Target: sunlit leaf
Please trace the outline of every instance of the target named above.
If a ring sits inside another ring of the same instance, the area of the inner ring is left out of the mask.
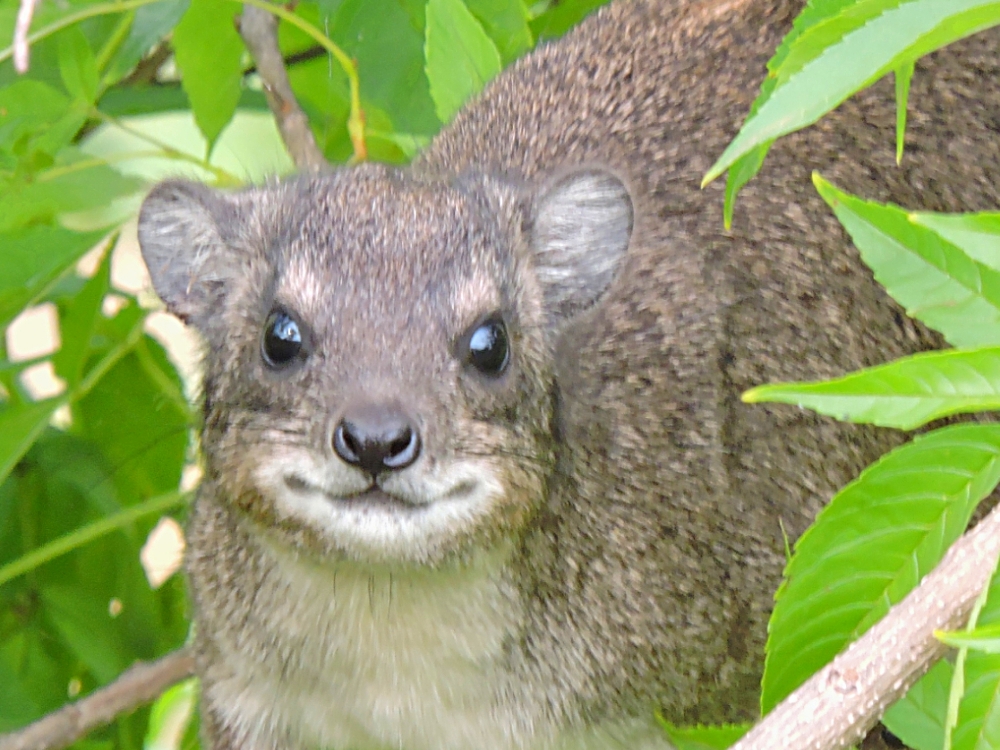
[[[919,437],[883,457],[842,490],[831,501],[797,543],[777,597],[770,623],[763,686],[762,706],[765,713],[882,616],[892,604],[901,600],[940,559],[949,545],[963,532],[975,507],[1000,482],[1000,425],[970,425],[949,426]]]
[[[955,414],[1000,409],[1000,347],[970,350],[952,350],[920,354],[825,382],[780,384],[760,386],[744,394],[743,399],[747,403],[776,402],[792,404],[843,420],[910,430],[936,419]]]
[[[897,207],[866,201],[839,190],[815,174],[814,181],[820,194],[831,207],[852,238],[866,264],[873,270],[875,277],[909,314],[942,333],[956,347],[1000,346],[1000,272],[977,261],[937,234],[911,221],[907,212]]]
[[[660,724],[673,746],[678,750],[725,750],[738,741],[750,728],[750,724],[710,726],[676,727],[658,716]]]
[[[942,750],[947,706],[953,668],[947,660],[941,660],[912,686],[905,696],[887,710],[882,719],[887,728],[913,750]]]

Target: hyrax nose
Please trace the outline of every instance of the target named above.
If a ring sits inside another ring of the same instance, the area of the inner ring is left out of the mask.
[[[358,408],[348,410],[334,429],[333,436],[333,447],[338,456],[349,464],[359,467],[374,477],[386,471],[401,470],[414,462],[420,453],[420,439],[418,431],[406,414],[395,406],[379,404],[368,404]]]

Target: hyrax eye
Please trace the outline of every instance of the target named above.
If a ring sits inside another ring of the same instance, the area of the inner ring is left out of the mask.
[[[290,364],[303,355],[303,337],[300,325],[288,312],[279,309],[271,312],[266,320],[263,332],[261,347],[263,358],[267,365],[273,368],[280,368]]]
[[[464,338],[465,342],[464,360],[485,376],[496,377],[504,372],[509,362],[509,342],[507,330],[503,319],[496,315],[474,325]]]

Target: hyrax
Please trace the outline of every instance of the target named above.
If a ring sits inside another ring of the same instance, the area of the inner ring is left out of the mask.
[[[191,518],[188,567],[194,598],[206,741],[213,749],[534,750],[667,747],[654,722],[654,709],[675,723],[744,720],[755,712],[767,617],[783,564],[783,530],[797,536],[831,494],[902,436],[835,423],[793,408],[742,405],[740,391],[766,381],[827,377],[937,344],[878,288],[808,180],[811,170],[868,197],[936,210],[983,209],[1000,203],[996,35],[973,37],[917,64],[903,167],[894,164],[892,84],[880,83],[804,133],[780,141],[739,200],[734,228],[723,230],[721,186],[699,190],[700,177],[736,131],[801,0],[632,1],[603,10],[565,38],[530,54],[465,109],[411,169],[368,164],[227,194],[176,181],[156,187],[142,209],[139,238],[159,294],[206,339],[203,445],[207,472]]]

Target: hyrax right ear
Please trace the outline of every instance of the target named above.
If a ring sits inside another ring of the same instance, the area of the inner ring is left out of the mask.
[[[168,181],[157,186],[145,199],[139,214],[138,233],[141,250],[155,289],[170,311],[200,329],[204,330],[208,315],[225,294],[230,281],[241,272],[234,248],[229,247],[221,229],[238,227],[241,219],[236,201],[199,184],[180,181]]]
[[[530,239],[537,277],[542,287],[551,324],[557,328],[572,316],[594,304],[606,290],[617,273],[628,247],[633,226],[633,205],[627,188],[616,176],[603,170],[585,169],[563,176],[536,199],[530,231]]]

